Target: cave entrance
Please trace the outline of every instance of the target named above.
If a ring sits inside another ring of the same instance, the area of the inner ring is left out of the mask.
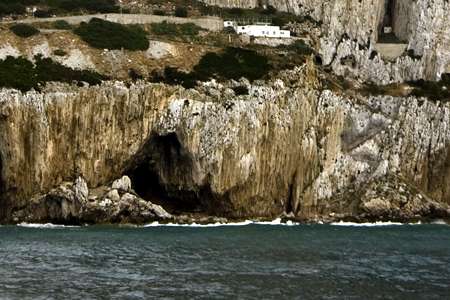
[[[196,190],[192,179],[193,165],[189,154],[184,150],[175,133],[170,133],[163,136],[157,135],[153,135],[143,147],[134,162],[132,162],[126,173],[132,181],[133,187],[137,194],[144,199],[153,203],[160,205],[170,213],[174,214],[189,213],[201,213],[205,211],[205,207],[201,202],[202,190]]]
[[[395,34],[395,30],[394,28],[395,24],[396,10],[397,0],[384,0],[384,14],[381,18],[379,25],[378,32],[378,43],[399,43],[401,42]]]
[[[410,1],[402,0],[380,0],[382,5],[383,5],[382,10],[378,24],[378,33],[377,40],[375,44],[375,50],[384,60],[391,61],[395,61],[396,59],[404,54],[408,47],[408,41],[410,37],[410,31],[407,18],[411,15],[413,7],[412,3]]]

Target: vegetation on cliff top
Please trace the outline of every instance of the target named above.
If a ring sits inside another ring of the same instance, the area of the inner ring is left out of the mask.
[[[417,81],[407,82],[414,88],[411,94],[418,97],[427,97],[432,100],[441,100],[450,101],[450,74],[444,74],[441,80],[436,82],[432,81],[419,80]]]
[[[397,84],[397,83],[385,85],[367,84],[360,90],[363,94],[379,95],[383,95],[402,96],[398,89],[404,89],[406,85],[410,90],[407,94],[418,97],[424,97],[434,101],[450,101],[450,74],[443,74],[440,81],[426,81],[424,80],[410,81],[405,84]]]
[[[172,36],[195,36],[199,34],[199,32],[203,30],[202,28],[198,26],[193,23],[189,23],[179,24],[171,23],[164,21],[160,23],[155,23],[151,24],[151,32],[156,35],[163,36],[163,35]]]
[[[195,87],[197,81],[206,81],[211,79],[226,80],[233,79],[237,80],[244,77],[250,80],[260,79],[269,73],[271,66],[267,57],[257,53],[256,51],[230,47],[219,53],[207,53],[189,73],[181,71],[175,68],[169,67],[165,68],[163,74],[152,74],[151,82],[163,82],[169,84],[179,84],[187,88],[191,88]]]
[[[6,15],[18,15],[25,14],[27,6],[41,6],[46,8],[48,10],[39,10],[36,16],[39,17],[44,17],[52,14],[67,13],[80,13],[84,12],[89,13],[110,13],[119,11],[119,6],[117,5],[115,0],[0,0],[0,17]]]
[[[9,56],[4,60],[0,60],[0,87],[5,87],[18,89],[24,92],[32,89],[39,90],[41,86],[47,82],[53,81],[70,83],[75,82],[79,83],[86,82],[92,85],[100,84],[102,80],[106,80],[107,78],[95,72],[84,70],[75,70],[64,66],[48,58],[44,58],[40,56],[35,56],[35,63],[32,62],[23,57],[16,58]]]
[[[140,27],[136,25],[128,25],[128,26],[117,23],[111,22],[96,18],[92,18],[88,23],[82,23],[73,31],[92,47],[100,49],[125,49],[134,51],[139,50],[145,50],[149,48],[149,43],[146,32]]]
[[[72,29],[72,25],[70,25],[67,21],[63,20],[59,20],[52,22],[52,28],[60,30],[70,30]]]
[[[21,23],[13,25],[10,28],[11,31],[16,35],[23,38],[27,38],[37,34],[39,34],[40,31],[34,27],[30,25],[26,24],[22,24]]]
[[[307,21],[314,23],[318,23],[309,16],[298,16],[294,14],[290,13],[277,11],[274,7],[269,5],[265,8],[255,8],[251,9],[237,8],[222,8],[217,6],[199,5],[200,12],[204,15],[216,15],[220,16],[224,19],[236,20],[239,22],[249,22],[266,21],[270,22],[274,25],[282,27],[289,23],[301,23]]]

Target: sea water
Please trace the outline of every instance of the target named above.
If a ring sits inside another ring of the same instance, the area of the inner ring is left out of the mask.
[[[236,224],[217,224],[185,226],[153,224],[143,227],[95,226],[66,227],[49,224],[27,224],[0,227],[0,299],[232,299],[450,299],[450,226],[438,224],[430,225],[403,225],[395,223],[362,224],[342,223],[331,225],[302,225],[291,223],[284,226],[279,221],[262,223],[248,221]]]

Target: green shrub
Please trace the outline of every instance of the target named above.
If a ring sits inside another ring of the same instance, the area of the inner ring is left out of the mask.
[[[179,24],[171,23],[164,21],[160,23],[155,23],[151,24],[151,30],[153,34],[158,35],[162,35],[179,36],[184,35],[193,36],[198,35],[202,28],[198,26],[193,23],[189,23]]]
[[[75,70],[64,66],[54,61],[49,58],[36,57],[35,69],[38,76],[38,80],[41,82],[57,81],[66,82],[70,82],[74,81],[81,82],[86,82],[92,85],[100,84],[106,78],[97,73],[91,71],[83,70]]]
[[[426,97],[432,100],[438,101],[439,100],[446,100],[446,101],[450,100],[450,82],[447,82],[447,78],[444,76],[441,80],[436,82],[434,81],[427,81],[423,80],[413,81],[407,82],[414,88],[411,94],[417,97]]]
[[[24,58],[16,58],[9,56],[4,60],[0,60],[0,87],[6,87],[18,89],[25,92],[33,88],[39,91],[40,85],[50,81],[66,82],[71,83],[74,81],[79,83],[86,82],[92,85],[100,84],[104,80],[107,78],[95,72],[83,70],[76,70],[63,66],[49,58],[43,58],[40,56],[35,56],[35,64]]]
[[[207,53],[194,68],[192,72],[188,73],[180,71],[172,67],[166,67],[162,75],[157,73],[151,75],[151,81],[156,82],[163,82],[169,84],[178,84],[187,88],[191,88],[195,87],[197,81],[206,81],[215,78],[220,80],[237,79],[244,77],[250,80],[254,80],[262,78],[269,72],[271,68],[266,57],[259,54],[254,51],[250,50],[235,48],[227,48],[221,53]],[[245,94],[247,92],[243,89],[236,89],[237,93]]]
[[[153,34],[160,35],[178,35],[178,29],[176,24],[172,23],[168,23],[167,21],[164,21],[160,23],[155,23],[151,24],[151,31]]]
[[[31,62],[24,58],[16,58],[9,56],[4,60],[0,60],[0,87],[5,87],[18,89],[22,91],[26,91],[32,88],[38,89],[38,82],[37,75],[34,71],[34,66]]]
[[[310,55],[314,53],[314,50],[307,44],[302,40],[296,40],[295,42],[289,45],[281,45],[277,47],[280,49],[285,49],[289,51],[295,52],[297,54],[307,56],[305,55]]]
[[[110,13],[119,12],[120,8],[121,7],[117,6],[114,0],[64,0],[54,1],[48,0],[47,3],[53,3],[58,8],[62,10],[70,12],[79,11],[85,11],[93,13]]]
[[[128,74],[131,80],[134,81],[140,80],[144,78],[143,77],[139,72],[134,69],[130,69],[128,72]]]
[[[32,26],[31,25],[19,23],[19,24],[12,25],[10,28],[11,31],[18,36],[23,38],[27,38],[37,34],[39,34],[39,30]]]
[[[57,20],[52,23],[52,27],[55,29],[64,30],[71,30],[72,28],[72,27],[67,21],[63,20]]]
[[[422,56],[418,55],[416,55],[414,49],[408,49],[406,52],[407,56],[408,56],[415,60],[419,60],[422,59]]]
[[[149,48],[149,43],[146,32],[140,27],[136,25],[131,25],[127,26],[120,24],[111,22],[96,18],[92,18],[89,23],[82,23],[73,31],[92,47],[102,49],[126,49],[135,51],[138,50],[145,50]]]
[[[155,15],[164,16],[167,14],[162,10],[154,10],[153,13]]]
[[[48,7],[48,11],[40,10],[34,15],[37,17],[44,17],[54,13],[80,12],[97,13],[111,13],[119,11],[119,7],[114,0],[0,0],[0,16],[11,14],[16,15],[24,14],[26,6],[35,5],[40,5]]]
[[[165,67],[164,71],[162,76],[158,75],[154,77],[152,81],[157,82],[163,82],[167,84],[176,85],[181,85],[186,88],[194,88],[196,85],[196,81],[197,79],[193,73],[188,73],[181,71],[180,72],[177,68],[169,67]]]
[[[228,10],[228,13],[235,16],[243,16],[245,12],[244,9],[235,7],[236,8],[232,8]]]
[[[237,96],[242,95],[248,95],[249,91],[247,87],[245,86],[236,86],[238,87],[234,87],[233,90]]]
[[[268,5],[267,8],[262,11],[263,14],[270,15],[275,15],[277,12],[276,8],[271,5]]]
[[[0,16],[9,15],[17,15],[24,14],[26,10],[26,9],[25,5],[21,4],[22,3],[13,2],[6,0],[0,0]]]
[[[178,26],[180,34],[185,35],[193,36],[198,35],[202,28],[198,26],[193,23],[187,23],[183,24],[179,24]]]
[[[205,79],[213,78],[224,79],[237,79],[244,77],[250,80],[254,80],[259,79],[266,75],[270,70],[270,66],[266,57],[261,55],[256,52],[251,50],[229,47],[223,52],[218,54],[216,53],[207,53],[194,68],[197,77]]]
[[[184,7],[176,7],[175,12],[175,16],[178,17],[186,18],[188,16],[188,12],[186,8]]]
[[[449,86],[450,89],[450,73],[445,73],[441,75],[441,80],[444,85]]]
[[[236,30],[232,27],[224,27],[223,32],[223,33],[228,34],[236,34]]]

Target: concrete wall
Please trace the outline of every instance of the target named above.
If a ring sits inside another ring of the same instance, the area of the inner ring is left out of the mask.
[[[98,18],[123,24],[140,24],[159,23],[165,21],[172,23],[182,24],[183,23],[193,23],[205,29],[212,31],[219,31],[223,29],[223,19],[216,17],[188,18],[181,18],[170,16],[163,16],[139,14],[97,14],[93,15],[69,16],[65,17],[43,18],[35,19],[37,18],[31,18],[18,21],[18,22],[23,23],[48,22],[59,20],[64,20],[71,24],[75,25],[83,22],[87,22],[93,18]],[[6,23],[15,23],[13,22],[3,22]]]
[[[385,59],[391,61],[393,61],[399,57],[404,53],[407,48],[408,44],[397,44],[377,43],[379,44],[375,44],[375,48],[378,53]]]

